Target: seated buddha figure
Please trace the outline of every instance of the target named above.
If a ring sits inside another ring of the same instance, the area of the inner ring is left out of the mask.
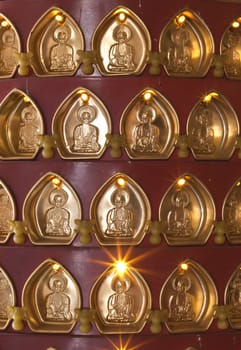
[[[36,149],[39,143],[38,139],[38,135],[40,134],[39,124],[38,126],[36,111],[32,106],[28,106],[23,109],[21,113],[21,120],[19,128],[19,151],[29,153],[35,152]]]
[[[17,49],[16,46],[16,39],[14,31],[11,29],[7,29],[3,32],[2,37],[2,47],[0,51],[0,72],[7,74],[12,72],[16,66],[17,65],[16,60]]]
[[[201,108],[195,118],[196,120],[196,124],[191,133],[192,135],[192,139],[193,149],[198,153],[205,153],[209,154],[214,152],[216,148],[214,141],[214,130],[212,127],[212,114],[209,108],[203,107],[205,108]]]

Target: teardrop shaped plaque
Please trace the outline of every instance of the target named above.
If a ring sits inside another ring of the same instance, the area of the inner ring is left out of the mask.
[[[108,334],[133,333],[139,333],[143,328],[148,318],[151,307],[151,294],[148,286],[146,282],[139,272],[135,269],[127,265],[123,270],[123,263],[121,263],[121,271],[118,267],[118,261],[116,266],[107,268],[97,280],[91,290],[90,297],[90,301],[91,309],[95,310],[96,314],[95,318],[96,326],[101,333]]]
[[[241,329],[241,304],[240,300],[241,286],[241,265],[239,265],[236,270],[232,273],[231,277],[230,277],[225,289],[224,300],[225,305],[228,305],[230,309],[229,308],[228,319],[230,324],[232,328],[237,329]]]
[[[174,109],[164,96],[154,89],[147,88],[137,95],[127,106],[122,115],[120,125],[120,132],[125,135],[126,145],[126,150],[130,158],[135,159],[168,159],[173,151],[176,143],[179,132],[179,121],[176,113]]]
[[[38,245],[68,245],[74,240],[76,233],[74,229],[75,225],[75,219],[81,219],[82,211],[80,201],[77,195],[71,186],[61,177],[55,173],[49,172],[42,177],[33,187],[26,196],[23,206],[23,219],[28,228],[29,237],[32,243]]]
[[[160,293],[160,308],[163,310],[168,310],[168,319],[165,323],[169,332],[172,333],[183,333],[204,331],[208,329],[213,320],[213,307],[218,304],[218,298],[215,285],[212,279],[205,269],[195,261],[188,259],[178,266],[169,276],[163,286]]]
[[[231,158],[232,155],[235,149],[236,140],[239,133],[239,123],[237,115],[231,105],[223,95],[215,91],[210,91],[195,105],[190,114],[187,123],[187,133],[194,158],[206,160],[225,160]]]
[[[95,223],[95,234],[99,243],[103,245],[114,245],[118,244],[127,245],[136,245],[140,243],[144,237],[148,227],[148,222],[151,217],[151,210],[149,201],[146,195],[139,185],[132,179],[126,175],[121,173],[116,173],[99,189],[92,200],[90,210],[90,217]]]
[[[214,51],[214,43],[212,35],[209,29],[203,20],[193,11],[189,9],[183,9],[174,16],[164,28],[160,36],[159,47],[160,52],[165,54],[166,61],[164,63],[165,70],[169,76],[182,77],[204,77],[210,68],[212,63]]]
[[[100,158],[106,149],[106,135],[111,133],[111,118],[106,108],[100,99],[90,91],[84,88],[79,88],[74,91],[65,99],[56,112],[53,119],[52,128],[52,132],[57,140],[58,150],[62,158],[67,159],[71,159]]]
[[[35,74],[38,76],[71,76],[75,74],[80,65],[78,51],[83,50],[84,48],[84,40],[82,32],[78,25],[70,15],[60,8],[52,7],[42,15],[42,16],[33,27],[28,38],[27,45],[27,51],[33,55],[31,61]]]
[[[204,245],[207,241],[212,231],[216,213],[213,199],[205,186],[196,178],[192,175],[188,174],[184,174],[178,178],[168,190],[162,199],[159,208],[159,219],[165,224],[164,237],[169,245]]]
[[[240,213],[241,199],[241,178],[239,178],[231,188],[228,192],[225,198],[223,203],[222,214],[223,220],[225,223],[225,234],[229,243],[234,244],[241,244],[241,217]]]
[[[225,74],[228,79],[232,79],[241,80],[241,47],[240,40],[241,36],[240,29],[241,20],[239,16],[239,18],[234,19],[226,29],[223,34],[221,39],[220,48],[220,53],[224,59],[224,70]]]
[[[140,18],[133,12],[129,9],[123,6],[119,6],[111,11],[100,23],[96,29],[92,39],[92,48],[97,52],[97,64],[98,68],[103,75],[124,75],[141,74],[146,65],[147,55],[151,48],[151,40],[149,32]]]
[[[44,134],[44,127],[41,113],[31,98],[22,91],[14,88],[3,100],[0,107],[0,131],[1,135],[0,148],[0,159],[33,159],[36,155],[39,149],[39,143],[38,136]]]
[[[9,225],[9,221],[15,220],[16,212],[15,202],[11,194],[5,184],[0,180],[0,243],[5,243],[9,238],[10,234]]]
[[[19,35],[15,27],[6,16],[0,13],[0,35],[1,39],[0,44],[0,78],[11,78],[14,74],[16,70],[17,66],[17,62],[16,58],[17,54],[21,52],[21,44]]]
[[[35,269],[25,283],[22,295],[22,305],[26,312],[28,325],[33,332],[58,333],[68,333],[72,330],[76,323],[75,310],[81,308],[81,296],[78,284],[68,271],[59,263],[51,259],[47,259]]]
[[[8,311],[9,307],[14,307],[16,302],[16,298],[14,288],[12,284],[12,283],[4,270],[0,266],[0,296],[1,294],[0,303],[0,330],[1,330],[5,329],[8,325],[10,321],[8,314],[9,310]]]

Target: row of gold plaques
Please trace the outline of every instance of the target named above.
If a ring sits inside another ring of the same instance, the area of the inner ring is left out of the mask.
[[[136,14],[126,7],[118,7],[112,10],[100,23],[93,34],[91,51],[84,51],[84,39],[81,28],[70,15],[61,9],[52,7],[39,19],[32,29],[27,41],[27,54],[21,52],[21,46],[19,34],[13,24],[4,15],[0,13],[0,33],[1,37],[0,54],[0,78],[11,78],[20,64],[19,74],[28,75],[28,66],[32,67],[37,76],[70,76],[76,73],[81,63],[83,63],[83,71],[90,75],[93,71],[92,63],[96,64],[101,74],[106,75],[122,75],[141,74],[147,63],[152,63],[151,74],[158,74],[161,63],[168,75],[178,77],[205,77],[213,62],[214,56],[214,42],[211,32],[203,20],[193,11],[189,9],[184,9],[178,12],[167,24],[160,35],[158,52],[151,52],[151,38],[148,30],[143,22]],[[241,65],[240,61],[241,47],[240,16],[226,28],[221,40],[220,56],[223,62],[225,75],[229,78],[234,79],[241,79]]]
[[[100,158],[108,146],[118,150],[112,155],[116,157],[120,156],[118,151],[123,145],[130,159],[168,159],[177,146],[181,157],[187,157],[189,148],[196,160],[221,160],[230,159],[236,148],[240,148],[240,127],[236,113],[226,98],[216,91],[211,91],[199,100],[190,112],[187,122],[186,135],[179,135],[179,122],[177,114],[168,100],[158,91],[150,88],[146,88],[133,98],[123,111],[120,122],[120,134],[113,135],[111,118],[108,111],[102,101],[92,92],[85,88],[80,87],[68,95],[55,112],[52,123],[52,136],[44,135],[44,125],[43,118],[38,108],[31,98],[22,91],[14,88],[3,100],[0,106],[0,156],[0,160],[25,159],[33,159],[42,146],[45,150],[49,146],[56,147],[62,159],[83,159]],[[49,156],[46,151],[43,155]]]
[[[77,281],[60,263],[48,258],[36,268],[26,281],[22,293],[22,306],[16,306],[16,297],[12,283],[4,270],[0,268],[0,284],[1,290],[0,311],[0,323],[1,329],[5,329],[13,318],[13,329],[22,330],[24,320],[33,332],[60,333],[69,333],[78,321],[80,322],[80,331],[89,332],[91,327],[93,321],[100,333],[108,334],[123,333],[140,333],[148,320],[152,322],[151,331],[156,332],[152,315],[157,315],[157,310],[152,310],[152,297],[149,286],[139,271],[123,261],[117,261],[113,263],[98,277],[92,287],[89,298],[89,309],[82,309],[81,290]],[[160,310],[165,316],[160,322],[164,323],[170,333],[179,333],[198,332],[207,330],[215,317],[215,309],[218,305],[218,297],[216,288],[212,278],[202,266],[193,260],[188,259],[178,265],[165,281],[160,291],[159,304]],[[231,309],[229,321],[232,328],[241,328],[241,312],[238,297],[240,290],[240,265],[230,277],[225,290],[224,303]]]
[[[92,232],[100,245],[139,245],[148,231],[152,233],[151,243],[160,243],[154,239],[160,239],[160,234],[163,234],[168,244],[172,246],[182,245],[204,245],[207,241],[217,223],[215,205],[210,193],[203,183],[191,174],[184,174],[175,180],[161,200],[159,208],[159,216],[158,221],[151,221],[151,208],[149,200],[142,188],[130,177],[123,173],[117,173],[107,180],[94,196],[91,202],[88,220],[83,220],[80,199],[69,183],[59,175],[49,172],[44,175],[33,187],[27,195],[24,201],[22,212],[23,221],[16,221],[14,199],[3,182],[0,183],[0,206],[1,210],[0,223],[0,242],[5,243],[14,232],[14,242],[20,244],[24,242],[24,238],[26,234],[34,245],[67,245],[72,243],[79,231],[82,243],[88,243],[91,239]],[[239,213],[241,201],[240,179],[235,182],[223,201],[222,220],[223,233],[231,244],[241,244],[241,222]]]

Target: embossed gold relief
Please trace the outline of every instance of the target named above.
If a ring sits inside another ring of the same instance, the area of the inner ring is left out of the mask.
[[[0,243],[5,243],[8,239],[10,235],[10,227],[9,222],[13,220],[15,220],[16,210],[15,206],[15,202],[11,194],[5,184],[0,180]]]
[[[90,301],[91,309],[94,309],[96,313],[95,319],[96,325],[99,331],[104,334],[133,333],[137,333],[142,330],[149,316],[151,305],[151,296],[149,288],[145,280],[138,271],[123,261],[117,261],[114,265],[107,268],[97,280],[92,288],[90,295]]]
[[[241,37],[240,27],[241,21],[241,16],[232,21],[223,34],[221,39],[220,48],[220,53],[223,57],[224,69],[225,74],[228,79],[232,79],[241,80],[241,45],[240,41]]]
[[[21,45],[19,35],[16,29],[7,17],[0,13],[0,38],[1,36],[0,45],[0,78],[11,78],[14,74],[16,70],[17,66],[17,55],[21,50]]]
[[[32,54],[31,64],[36,75],[39,76],[71,76],[75,74],[79,67],[79,55],[78,51],[84,50],[84,40],[82,32],[79,26],[69,14],[59,8],[52,7],[46,12],[42,16],[33,27],[27,41],[27,49],[28,53]]]
[[[209,29],[203,20],[193,11],[189,9],[184,9],[177,13],[164,28],[160,36],[159,47],[160,52],[165,54],[164,68],[169,76],[182,77],[202,77],[206,75],[212,63],[214,52],[214,43],[212,35]]]
[[[1,330],[5,329],[8,325],[10,321],[9,316],[9,310],[10,308],[15,306],[16,298],[14,288],[12,284],[12,283],[4,270],[0,267],[0,296],[1,294],[0,303],[0,330]]]
[[[33,159],[36,155],[39,149],[39,142],[38,137],[43,134],[44,130],[42,116],[39,110],[31,98],[22,91],[14,88],[3,100],[0,106],[0,132],[1,136],[0,141],[0,159]]]
[[[84,88],[79,88],[74,91],[65,99],[56,112],[53,119],[52,127],[52,131],[57,141],[58,149],[61,157],[66,159],[69,158],[75,159],[88,158],[100,158],[106,148],[106,135],[111,133],[111,118],[106,108],[100,99],[90,91]]]
[[[149,32],[144,24],[136,14],[126,7],[117,7],[110,12],[100,23],[96,29],[92,39],[92,48],[97,54],[97,67],[103,75],[125,75],[140,74],[146,66],[147,54],[151,49],[151,40]]]
[[[146,195],[139,185],[132,179],[126,175],[121,173],[117,173],[108,180],[98,191],[92,200],[90,210],[90,217],[94,224],[96,238],[101,245],[114,245],[118,244],[127,245],[136,245],[141,242],[148,228],[148,222],[150,221],[151,213],[150,203]]]
[[[74,222],[76,218],[81,219],[82,211],[80,201],[77,195],[71,186],[61,177],[55,173],[49,172],[42,177],[33,187],[26,196],[23,206],[23,219],[27,226],[30,240],[33,244],[42,245],[64,245],[71,244],[76,235]]]
[[[190,114],[187,123],[187,133],[190,145],[193,155],[196,159],[219,160],[229,159],[232,155],[235,149],[236,142],[239,131],[239,122],[236,113],[230,104],[224,96],[216,91],[210,91],[195,105]]]
[[[213,319],[213,307],[219,302],[215,285],[212,279],[205,269],[195,261],[188,259],[179,265],[170,275],[167,279],[161,290],[160,297],[160,308],[163,309],[168,310],[168,319],[166,322],[166,327],[170,333],[183,333],[204,331],[208,329]]]
[[[240,299],[241,285],[241,265],[239,265],[235,271],[234,271],[229,280],[227,284],[225,289],[224,302],[226,306],[228,309],[227,317],[231,327],[235,329],[240,329],[241,327],[241,303]]]
[[[177,115],[174,109],[164,96],[154,89],[147,88],[137,95],[128,105],[124,111],[121,118],[120,129],[121,134],[125,135],[126,145],[126,150],[130,158],[137,159],[167,159],[173,151],[176,143],[179,132],[179,123]]]
[[[60,333],[68,333],[72,330],[76,323],[75,310],[81,308],[81,298],[79,286],[69,272],[59,263],[51,259],[47,259],[35,269],[24,285],[22,296],[22,305],[26,312],[26,316],[28,325],[33,332]]]
[[[215,210],[215,206],[211,195],[207,189],[197,178],[190,174],[184,174],[178,178],[168,190],[162,199],[159,208],[159,218],[166,228],[163,231],[164,237],[169,245],[204,245],[207,241],[212,231],[216,213]]]
[[[222,216],[224,223],[225,227],[224,231],[228,241],[232,244],[241,244],[241,217],[240,213],[241,199],[241,179],[238,179],[228,192],[224,200],[222,211]]]

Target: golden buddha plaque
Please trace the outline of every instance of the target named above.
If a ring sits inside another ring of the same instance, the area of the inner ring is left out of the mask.
[[[75,74],[79,67],[79,56],[78,51],[84,50],[84,40],[82,32],[78,25],[70,15],[61,9],[59,8],[52,7],[45,13],[42,16],[33,27],[28,38],[27,45],[27,50],[31,56],[31,64],[34,71],[37,76],[71,76]]]
[[[168,311],[168,319],[165,323],[167,328],[170,333],[181,333],[198,332],[207,330],[213,321],[213,307],[219,302],[215,285],[212,279],[205,269],[195,261],[188,259],[179,265],[170,275],[167,279],[161,290],[160,297],[160,309]]]
[[[227,284],[225,289],[224,302],[229,308],[228,316],[228,320],[232,328],[237,329],[241,329],[241,303],[240,299],[241,287],[241,265],[239,265],[235,271],[232,274]]]
[[[26,196],[23,206],[23,219],[28,229],[29,238],[33,244],[40,245],[70,245],[76,236],[74,219],[81,219],[82,211],[80,201],[77,195],[71,186],[61,177],[55,173],[49,172],[42,177],[33,187]]]
[[[163,233],[166,240],[169,245],[204,245],[207,241],[213,229],[216,212],[214,202],[206,187],[195,177],[189,174],[184,174],[178,178],[168,190],[161,201],[159,208],[159,219],[164,225]]]
[[[21,51],[21,44],[19,34],[14,26],[7,17],[0,13],[0,35],[1,39],[0,48],[0,78],[11,78],[14,74],[16,70],[17,66],[17,56]]]
[[[57,141],[57,148],[61,157],[65,159],[83,159],[100,158],[106,149],[107,142],[106,135],[111,133],[111,118],[106,108],[100,99],[89,90],[80,87],[71,93],[62,103],[54,115],[52,126],[52,131],[54,136]]]
[[[0,180],[0,213],[1,211],[0,220],[0,244],[7,242],[9,238],[11,233],[10,232],[9,222],[15,220],[16,212],[16,208],[14,199],[5,184]]]
[[[151,305],[151,294],[148,286],[145,280],[137,270],[120,261],[115,264],[115,266],[107,268],[97,280],[92,288],[90,295],[90,301],[91,309],[95,311],[95,322],[98,329],[102,334],[139,333],[145,325],[150,313]]]
[[[92,39],[92,49],[97,53],[97,66],[100,72],[104,75],[126,75],[141,74],[146,65],[147,57],[148,52],[151,50],[151,40],[149,32],[143,22],[136,14],[126,7],[119,6],[111,11],[100,23],[96,29]]]
[[[0,159],[4,160],[21,159],[32,159],[36,156],[39,149],[39,141],[38,137],[44,133],[44,128],[42,116],[39,110],[31,98],[22,91],[14,88],[4,99],[1,104],[0,109],[1,118],[0,119],[0,131],[1,135],[0,142]]]
[[[159,45],[159,51],[164,54],[165,58],[164,65],[164,69],[169,76],[180,77],[196,78],[205,76],[210,68],[213,60],[214,50],[214,43],[212,35],[209,29],[203,20],[193,11],[189,9],[183,9],[174,16],[164,28],[160,36]]]
[[[190,145],[194,158],[201,160],[223,160],[230,159],[235,149],[237,137],[239,133],[239,122],[236,113],[230,104],[224,96],[216,91],[210,91],[195,105],[190,114],[187,123],[187,133]]]
[[[148,223],[151,217],[151,210],[149,201],[146,195],[139,185],[135,181],[125,174],[117,173],[108,180],[98,191],[92,200],[90,210],[90,217],[93,221],[96,238],[101,245],[114,245],[118,244],[125,245],[137,245],[142,241],[148,228]]]
[[[28,325],[33,332],[46,333],[70,333],[76,323],[76,317],[75,310],[81,308],[81,298],[79,286],[69,272],[59,263],[51,259],[47,259],[35,269],[24,285],[22,296],[22,305],[25,310]]]
[[[0,330],[1,330],[5,329],[8,325],[10,321],[9,314],[9,309],[10,307],[14,307],[16,302],[16,298],[14,289],[12,283],[4,270],[0,267],[0,296],[1,294],[0,303]]]
[[[160,94],[157,90],[146,88],[133,99],[127,106],[122,115],[120,125],[120,132],[125,136],[126,146],[126,150],[130,158],[135,159],[168,159],[173,152],[179,132],[179,121],[176,113],[174,109],[164,96]]]

